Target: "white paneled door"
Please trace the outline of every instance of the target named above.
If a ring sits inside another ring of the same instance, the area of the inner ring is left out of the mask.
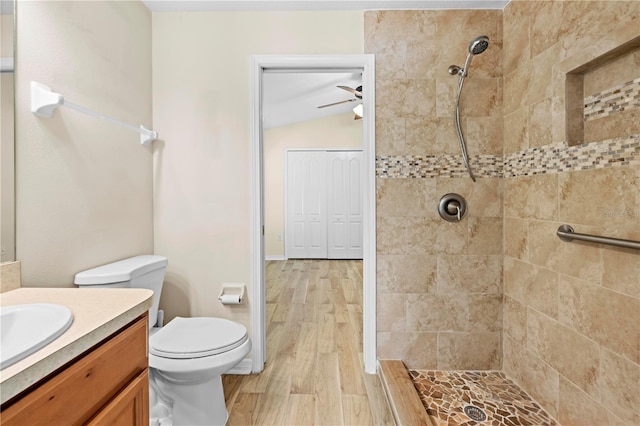
[[[289,258],[327,258],[326,185],[326,151],[287,151],[286,205],[287,219],[285,230],[285,255]]]
[[[328,151],[327,156],[327,216],[328,230],[327,234],[328,258],[335,259],[363,259],[363,238],[362,185],[361,181],[362,171],[361,167],[362,151]]]
[[[286,179],[285,256],[289,258],[306,258],[361,259],[363,255],[361,157],[361,151],[327,151],[323,150],[303,151],[288,150],[286,156]]]

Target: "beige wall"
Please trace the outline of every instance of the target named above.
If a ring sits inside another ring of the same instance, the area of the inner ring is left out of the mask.
[[[505,159],[527,156],[531,166],[505,179],[504,208],[505,249],[504,370],[564,425],[636,425],[640,422],[640,254],[636,251],[580,242],[564,243],[554,235],[560,223],[569,223],[579,232],[640,240],[640,165],[629,161],[629,154],[633,158],[633,140],[615,153],[607,152],[616,140],[590,144],[579,156],[566,146],[562,130],[565,104],[564,73],[640,36],[640,2],[535,2],[513,1],[504,9],[504,100],[504,138]],[[565,159],[566,165],[559,170],[553,158],[544,159],[545,150]],[[532,173],[535,163],[543,163],[548,170],[539,174]],[[635,151],[637,156],[639,137],[635,135]],[[636,65],[635,79],[640,75]]]
[[[23,286],[71,286],[75,272],[110,261],[153,251],[152,204],[152,148],[140,146],[138,134],[66,108],[59,108],[50,119],[37,117],[30,112],[30,81],[37,81],[50,87],[73,102],[129,123],[151,125],[151,15],[141,2],[90,2],[30,1],[17,4],[16,123],[17,259],[21,261]]]
[[[223,283],[245,283],[250,293],[250,116],[250,56],[256,54],[362,54],[362,14],[356,12],[200,12],[196,13],[154,13],[153,18],[153,87],[154,123],[163,140],[155,146],[154,217],[155,252],[169,257],[169,269],[161,304],[169,319],[177,315],[213,315],[238,320],[249,328],[251,299],[246,305],[225,307],[216,300]]]
[[[386,11],[365,13],[366,52],[376,54],[377,254],[377,354],[380,359],[401,359],[410,368],[449,369],[501,369],[502,289],[502,182],[478,164],[478,155],[502,156],[502,131],[502,11],[453,11]],[[463,66],[470,41],[483,33],[492,40],[489,49],[473,61],[462,99],[462,124],[468,139],[468,150],[479,180],[474,184],[461,166],[460,151],[453,124],[453,108],[458,78],[447,73],[450,64]],[[468,201],[468,214],[459,223],[449,223],[438,217],[437,208],[440,198],[448,192],[460,193]],[[397,164],[403,164],[404,172],[397,175],[394,171]]]
[[[285,149],[290,148],[362,148],[362,121],[355,121],[353,113],[346,113],[315,120],[266,130],[264,134],[264,164],[265,176],[264,180],[265,202],[265,250],[266,256],[280,257],[284,256],[284,189]],[[279,241],[278,234],[282,237]]]

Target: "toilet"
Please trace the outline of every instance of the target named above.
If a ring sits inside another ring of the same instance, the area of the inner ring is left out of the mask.
[[[159,312],[158,307],[165,273],[168,262],[166,257],[152,255],[141,255],[94,268],[76,274],[74,283],[81,288],[97,288],[101,287],[120,288],[147,288],[154,292],[152,306],[149,311],[150,425],[224,425],[228,418],[224,397],[221,376],[240,362],[250,352],[251,344],[246,328],[242,324],[222,318],[204,317],[185,318],[177,317],[164,326],[158,323]]]

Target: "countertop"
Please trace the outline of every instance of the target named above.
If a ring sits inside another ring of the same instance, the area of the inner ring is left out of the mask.
[[[5,402],[103,340],[145,312],[151,307],[153,292],[147,289],[109,288],[86,289],[68,288],[21,288],[0,294],[0,306],[6,306],[33,303],[52,303],[66,306],[72,311],[74,319],[69,329],[50,344],[24,359],[0,371],[0,404]]]

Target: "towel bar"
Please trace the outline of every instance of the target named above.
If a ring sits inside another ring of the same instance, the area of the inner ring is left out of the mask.
[[[52,91],[49,87],[37,82],[31,81],[31,112],[39,116],[48,118],[52,116],[54,110],[60,106],[65,106],[88,115],[95,117],[134,131],[140,134],[140,141],[142,145],[148,145],[158,138],[158,133],[143,126],[135,126],[107,116],[67,100],[61,95]]]

